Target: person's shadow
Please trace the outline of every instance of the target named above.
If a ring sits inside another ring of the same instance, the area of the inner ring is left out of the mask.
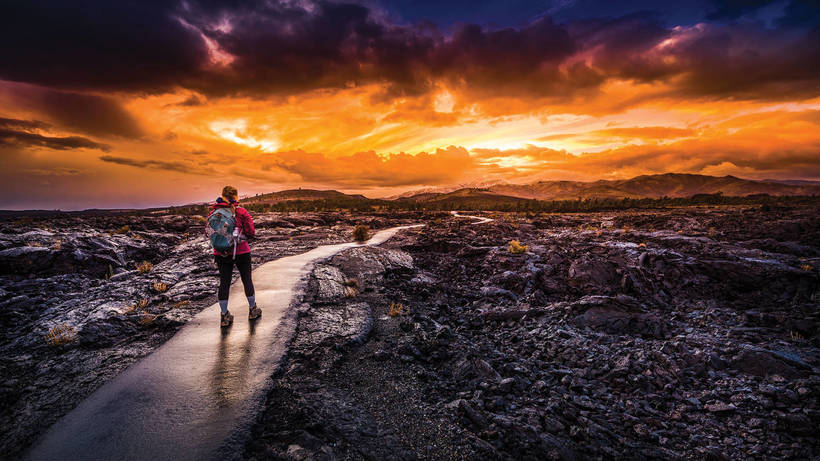
[[[249,363],[253,345],[252,344],[258,319],[248,321],[248,331],[244,344],[230,344],[229,336],[234,325],[221,329],[220,336],[220,342],[214,367],[211,374],[211,387],[214,399],[218,408],[225,408],[243,400],[242,390],[246,387]]]

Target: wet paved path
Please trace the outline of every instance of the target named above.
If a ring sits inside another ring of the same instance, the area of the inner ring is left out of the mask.
[[[322,246],[302,254],[283,258],[260,265],[253,273],[257,303],[263,310],[263,317],[252,323],[247,320],[247,303],[239,280],[231,288],[229,309],[236,316],[232,327],[221,331],[219,327],[219,305],[215,304],[205,309],[185,325],[175,336],[152,353],[104,385],[51,427],[25,456],[32,460],[199,460],[240,458],[249,429],[262,406],[272,375],[285,351],[286,345],[294,330],[293,310],[288,308],[304,277],[311,270],[313,263],[360,244],[346,243]],[[378,231],[365,245],[378,245],[409,225]]]

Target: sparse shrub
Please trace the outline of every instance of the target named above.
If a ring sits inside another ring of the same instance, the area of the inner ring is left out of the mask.
[[[805,340],[805,338],[797,331],[790,330],[790,337],[792,341],[800,342]]]
[[[184,300],[178,302],[173,305],[174,308],[180,308],[190,304],[190,301],[188,300]]]
[[[513,254],[522,254],[527,252],[528,250],[528,246],[526,245],[521,245],[519,241],[517,240],[512,240],[509,244],[509,252]]]
[[[391,302],[388,312],[388,316],[394,317],[403,315],[407,315],[410,313],[409,308],[400,303]]]
[[[622,229],[623,233],[629,233],[631,231],[631,227],[629,226],[624,226]]]
[[[362,242],[366,241],[369,237],[369,227],[365,225],[356,225],[353,231],[353,236],[354,240],[358,242]]]
[[[129,232],[130,230],[130,226],[126,225],[121,226],[123,227],[118,228],[115,232],[117,234],[125,234]]]
[[[154,282],[152,286],[155,292],[162,293],[166,291],[167,291],[167,284],[160,282]]]
[[[145,309],[149,303],[149,300],[145,298],[142,298],[144,299],[140,299],[136,304],[136,308],[137,307],[142,310],[143,309]]]
[[[61,324],[50,329],[44,336],[45,341],[50,345],[55,346],[59,346],[67,344],[75,340],[77,336],[75,329],[71,326],[66,324]]]
[[[152,314],[146,313],[141,316],[140,320],[140,324],[144,326],[147,326],[153,323],[153,321],[159,316]]]
[[[350,278],[346,280],[343,283],[344,286],[358,288],[358,282],[356,278]]]
[[[207,218],[203,216],[199,215],[194,215],[192,218],[197,222],[201,224],[203,224],[207,222]]]
[[[151,272],[153,269],[153,264],[148,261],[143,261],[143,262],[137,265],[136,267],[137,271],[141,274],[145,274]]]
[[[134,302],[123,307],[122,311],[120,312],[124,315],[126,315],[132,313],[136,309],[136,305]]]
[[[716,235],[716,230],[714,227],[710,227],[708,231],[708,234],[710,238],[714,238]]]

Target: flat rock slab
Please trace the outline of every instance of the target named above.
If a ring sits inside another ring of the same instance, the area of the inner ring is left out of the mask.
[[[144,359],[104,385],[49,429],[27,454],[26,459],[35,460],[73,459],[84,460],[174,459],[179,460],[239,459],[248,434],[248,429],[262,405],[271,377],[284,353],[294,327],[289,308],[303,278],[317,261],[362,244],[347,243],[322,246],[303,254],[279,259],[260,266],[253,273],[257,302],[263,310],[262,318],[250,324],[245,314],[247,306],[241,283],[237,282],[231,289],[229,308],[236,318],[233,326],[222,331],[219,327],[219,307],[217,303],[202,311],[166,343]],[[365,245],[379,245],[408,225],[379,231]]]

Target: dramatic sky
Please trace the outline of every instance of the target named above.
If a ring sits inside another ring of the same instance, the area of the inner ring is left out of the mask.
[[[224,184],[236,185],[244,195],[296,187],[331,188],[378,197],[420,187],[502,180],[517,183],[554,179],[595,180],[671,171],[762,178],[820,179],[820,4],[815,0],[705,0],[685,2],[586,0],[232,0],[123,0],[4,0],[0,6],[0,153],[1,209],[160,206],[213,199]]]

